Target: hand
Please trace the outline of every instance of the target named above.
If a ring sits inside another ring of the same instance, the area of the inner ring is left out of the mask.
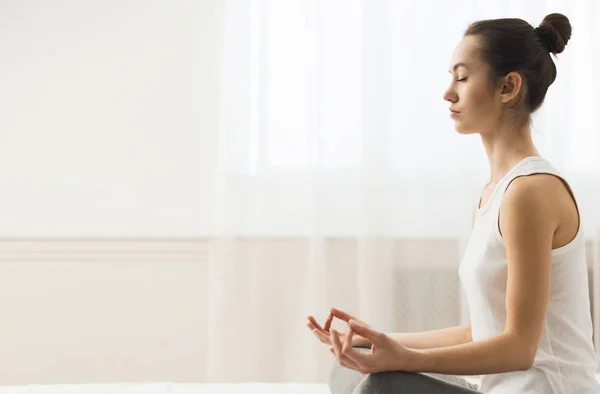
[[[330,313],[327,318],[323,327],[322,328],[313,316],[308,316],[306,325],[321,342],[328,345],[331,345],[330,336],[330,326],[334,316]]]
[[[414,362],[417,354],[412,350],[398,343],[383,332],[379,332],[364,324],[350,320],[348,329],[345,336],[341,336],[336,330],[331,330],[330,337],[333,347],[331,350],[338,360],[339,364],[347,368],[355,370],[363,374],[388,371],[398,371],[407,370]],[[372,342],[371,353],[361,353],[352,348],[352,338],[356,333],[366,338]]]
[[[322,328],[313,316],[308,316],[306,325],[321,342],[332,347],[332,343],[330,337],[330,329],[334,316],[346,322],[353,320],[360,321],[359,319],[341,310],[331,307],[330,312]],[[355,334],[353,338],[353,345],[359,345],[366,346],[367,344],[370,346],[371,341],[357,334]],[[342,341],[344,340],[345,334],[339,334]],[[366,323],[362,322],[361,323],[368,326]]]

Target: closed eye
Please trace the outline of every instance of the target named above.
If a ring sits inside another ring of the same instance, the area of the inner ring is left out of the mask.
[[[465,77],[461,79],[457,79],[456,81],[458,82],[462,82],[467,80],[467,77]]]

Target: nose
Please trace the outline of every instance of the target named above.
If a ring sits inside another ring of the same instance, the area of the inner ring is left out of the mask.
[[[445,92],[444,91],[443,98],[444,100],[452,103],[456,103],[458,100],[458,98],[456,94],[450,86]]]

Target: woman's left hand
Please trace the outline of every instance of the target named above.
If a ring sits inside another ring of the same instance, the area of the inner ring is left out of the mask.
[[[340,334],[332,328],[330,333],[332,346],[330,350],[336,357],[340,365],[357,371],[364,374],[388,371],[399,371],[408,370],[414,363],[416,355],[415,351],[400,344],[386,334],[352,320],[350,320],[348,330],[343,341],[340,340]],[[372,344],[370,353],[360,353],[352,347],[352,336],[356,333],[370,340]]]

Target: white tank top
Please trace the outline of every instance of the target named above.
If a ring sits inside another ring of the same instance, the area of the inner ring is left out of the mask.
[[[532,368],[526,371],[481,375],[480,391],[487,394],[600,394],[600,385],[595,379],[597,361],[592,342],[592,328],[584,235],[580,224],[576,237],[568,244],[552,251],[551,290],[548,308],[539,345]],[[487,202],[477,209],[474,227],[459,268],[459,275],[465,291],[470,317],[473,342],[503,334],[505,328],[506,316],[507,255],[498,224],[499,207],[504,193],[512,180],[517,177],[537,173],[553,174],[564,180],[545,158],[537,156],[530,156],[517,163],[497,184]]]

